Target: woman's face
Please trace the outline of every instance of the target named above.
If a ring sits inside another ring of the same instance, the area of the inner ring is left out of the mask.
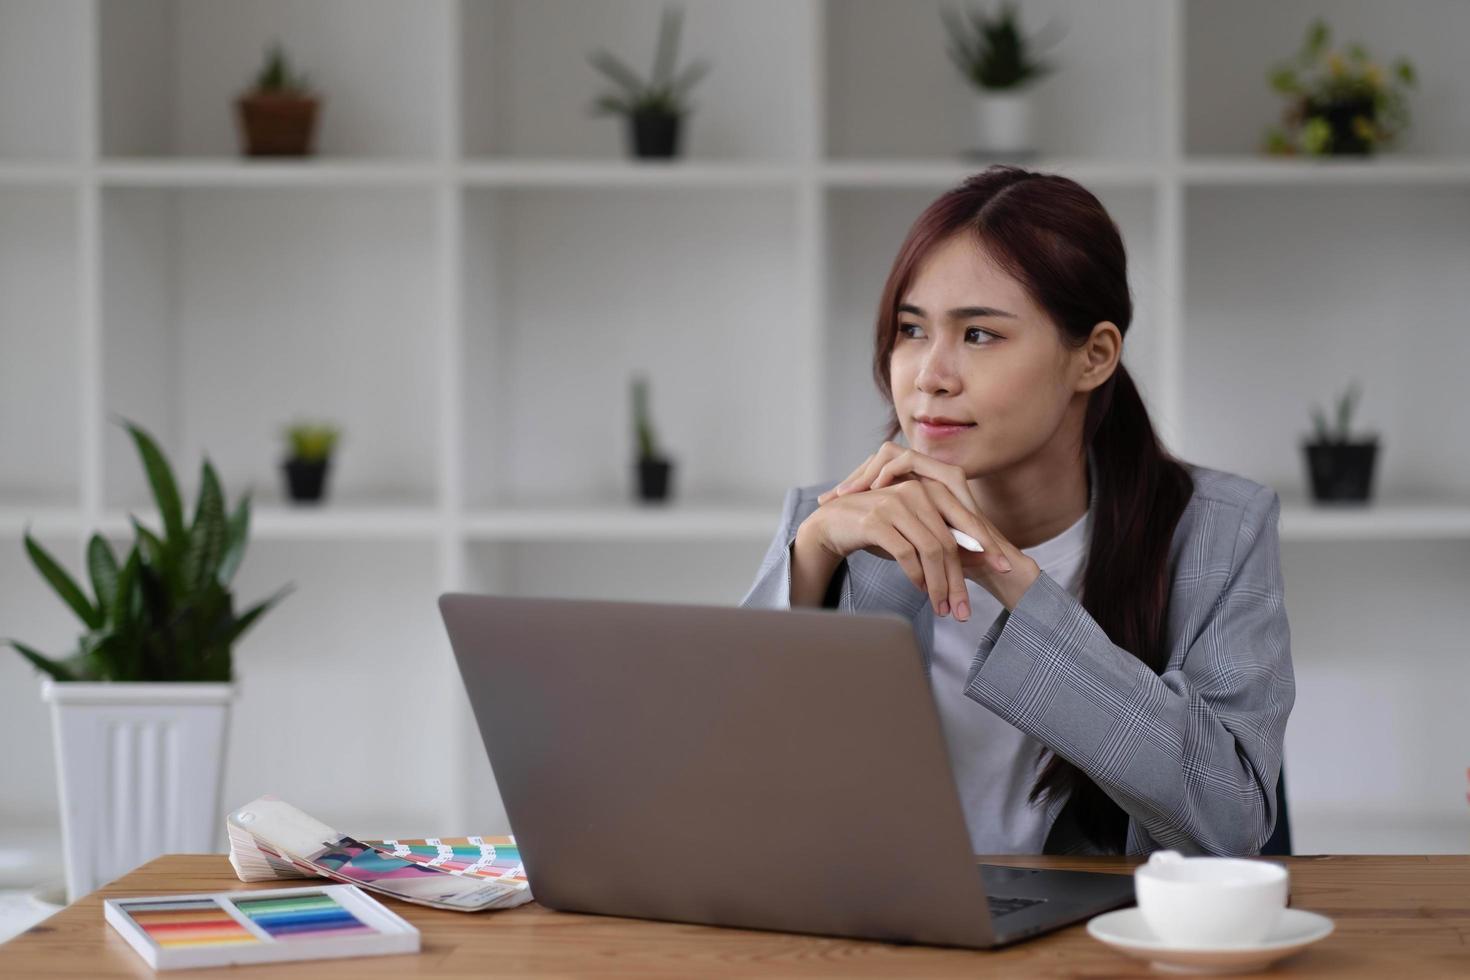
[[[889,367],[895,409],[908,445],[919,452],[962,467],[969,477],[992,472],[1029,457],[1053,439],[1074,397],[1086,358],[1064,347],[1057,326],[1033,302],[1022,285],[994,264],[967,231],[935,247],[919,268],[907,293],[899,297],[895,343]],[[918,416],[939,416],[972,424],[949,432],[934,431],[918,421]]]

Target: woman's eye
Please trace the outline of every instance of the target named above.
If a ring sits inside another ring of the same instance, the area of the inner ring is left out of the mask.
[[[995,335],[980,328],[970,328],[966,333],[967,340],[973,338],[983,346],[993,342]],[[917,324],[903,323],[898,325],[898,333],[913,340],[913,335],[907,331],[913,330],[917,331],[921,329]]]

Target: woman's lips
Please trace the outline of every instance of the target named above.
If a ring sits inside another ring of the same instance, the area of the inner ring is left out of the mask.
[[[974,428],[974,423],[962,425],[938,425],[920,421],[919,426],[921,433],[929,437],[939,438],[956,435]]]

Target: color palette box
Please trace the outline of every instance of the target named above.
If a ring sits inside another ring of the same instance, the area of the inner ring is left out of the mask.
[[[283,961],[410,953],[420,950],[420,935],[417,929],[357,886],[343,884],[261,890],[108,899],[104,903],[105,920],[154,968],[160,970]]]

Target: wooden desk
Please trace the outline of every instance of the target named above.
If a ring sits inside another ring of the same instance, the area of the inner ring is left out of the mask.
[[[679,977],[749,975],[815,977],[1133,976],[1158,977],[1146,963],[1126,958],[1088,936],[1081,924],[998,951],[973,951],[554,912],[532,903],[510,910],[474,914],[441,911],[387,899],[389,905],[423,931],[421,954],[167,972],[160,976],[229,978],[354,977],[368,975],[475,977],[599,975]],[[1328,856],[1286,858],[1292,874],[1292,905],[1330,915],[1337,924],[1333,935],[1262,974],[1343,977],[1470,976],[1470,855]],[[155,860],[82,899],[0,948],[0,977],[148,977],[153,972],[104,921],[100,902],[105,897],[280,887],[290,882],[240,883],[223,855],[168,855]],[[1005,857],[981,860],[1023,866],[1128,872],[1138,859],[1105,858]]]

